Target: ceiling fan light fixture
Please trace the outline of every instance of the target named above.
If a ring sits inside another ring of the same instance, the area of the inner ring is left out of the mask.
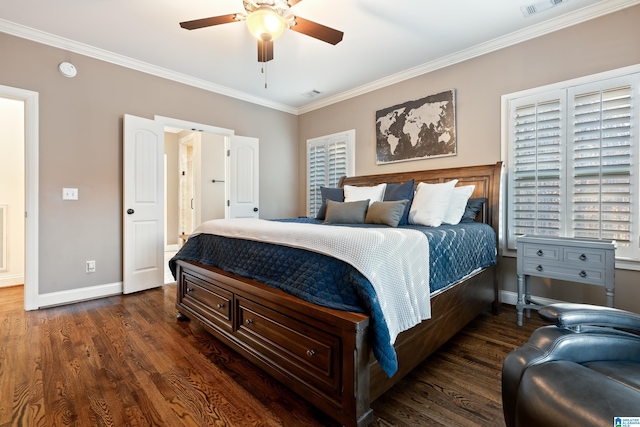
[[[262,40],[268,39],[272,41],[276,39],[284,32],[286,25],[284,18],[268,6],[261,6],[247,16],[246,20],[249,30],[257,39]],[[270,37],[264,38],[267,33]]]

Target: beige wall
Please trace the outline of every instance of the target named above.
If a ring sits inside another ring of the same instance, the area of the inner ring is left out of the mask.
[[[122,119],[124,113],[152,119],[155,114],[235,130],[235,134],[260,138],[260,210],[263,218],[286,217],[297,214],[298,137],[296,116],[234,99],[23,39],[0,33],[0,50],[2,57],[0,84],[39,92],[39,159],[40,163],[39,196],[40,211],[39,232],[39,294],[121,282],[122,276]],[[58,74],[57,65],[64,61],[71,61],[78,69],[78,76],[70,80]],[[79,201],[71,203],[60,200],[62,187],[79,187]],[[97,272],[85,274],[85,260],[96,260]]]
[[[356,175],[372,174],[495,163],[501,159],[501,95],[640,63],[640,5],[491,53],[299,116],[299,163],[301,171],[305,170],[305,140],[350,129],[356,129]],[[377,166],[375,162],[375,112],[380,109],[452,88],[456,89],[458,156]],[[604,289],[570,284],[566,287],[534,281],[534,292],[544,297],[604,304]],[[617,270],[616,275],[616,306],[640,313],[640,272]],[[515,260],[510,258],[505,261],[505,273],[504,290],[515,291]],[[305,189],[302,185],[299,189],[299,213],[305,213]]]
[[[159,115],[235,130],[236,134],[260,138],[260,211],[263,218],[289,217],[305,213],[305,143],[307,139],[352,129],[356,130],[356,174],[382,173],[492,163],[500,160],[500,95],[639,63],[640,5],[439,70],[318,110],[296,116],[227,97],[37,43],[0,33],[0,49],[3,66],[0,76],[0,84],[39,92],[40,135],[39,148],[40,170],[39,272],[40,294],[115,283],[122,280],[122,117],[124,113],[150,118]],[[375,110],[452,88],[456,88],[458,155],[453,157],[375,166]],[[619,270],[617,276],[617,306],[640,312],[639,273]],[[599,288],[549,286],[545,283],[534,283],[534,291],[542,296],[598,302],[604,301]],[[505,261],[504,290],[515,291],[514,259]],[[78,69],[78,76],[69,80],[58,73],[57,64],[70,60]],[[62,187],[79,187],[80,200],[72,203],[60,200]],[[90,275],[84,274],[85,262],[89,258],[97,261],[97,272]]]

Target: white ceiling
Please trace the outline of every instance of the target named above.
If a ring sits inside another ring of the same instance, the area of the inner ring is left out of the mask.
[[[640,3],[640,0],[571,0],[535,15],[524,17],[520,7],[551,0],[336,0],[304,0],[290,9],[292,14],[345,32],[343,41],[334,46],[290,30],[274,42],[274,60],[267,63],[266,78],[257,59],[257,44],[248,31],[243,21],[190,31],[181,29],[178,22],[245,11],[240,0],[0,0],[0,31],[177,80],[210,90],[293,113],[300,113],[524,40]],[[322,94],[311,99],[302,95],[314,89]]]

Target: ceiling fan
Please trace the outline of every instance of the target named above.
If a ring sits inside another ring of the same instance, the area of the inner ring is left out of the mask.
[[[335,45],[341,41],[344,33],[317,23],[287,13],[291,7],[303,0],[243,0],[245,13],[232,14],[181,22],[180,26],[188,30],[196,29],[241,21],[246,21],[250,32],[258,39],[258,62],[266,62],[273,59],[273,41],[281,35],[286,28],[290,29],[328,43]]]

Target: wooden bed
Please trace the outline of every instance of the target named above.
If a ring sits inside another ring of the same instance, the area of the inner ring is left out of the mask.
[[[432,298],[432,318],[398,335],[395,345],[398,361],[398,371],[389,379],[372,354],[369,339],[369,319],[367,315],[330,309],[309,303],[256,281],[236,276],[219,269],[192,262],[177,261],[177,315],[202,322],[208,331],[345,426],[365,426],[374,420],[370,404],[420,363],[479,314],[493,305],[494,312],[498,310],[499,275],[500,259],[498,265],[487,268]],[[343,178],[339,185],[373,185],[386,182],[402,183],[414,178],[418,182],[435,183],[458,179],[458,185],[476,185],[472,197],[487,197],[487,202],[477,220],[487,223],[498,233],[502,162],[491,165]]]

